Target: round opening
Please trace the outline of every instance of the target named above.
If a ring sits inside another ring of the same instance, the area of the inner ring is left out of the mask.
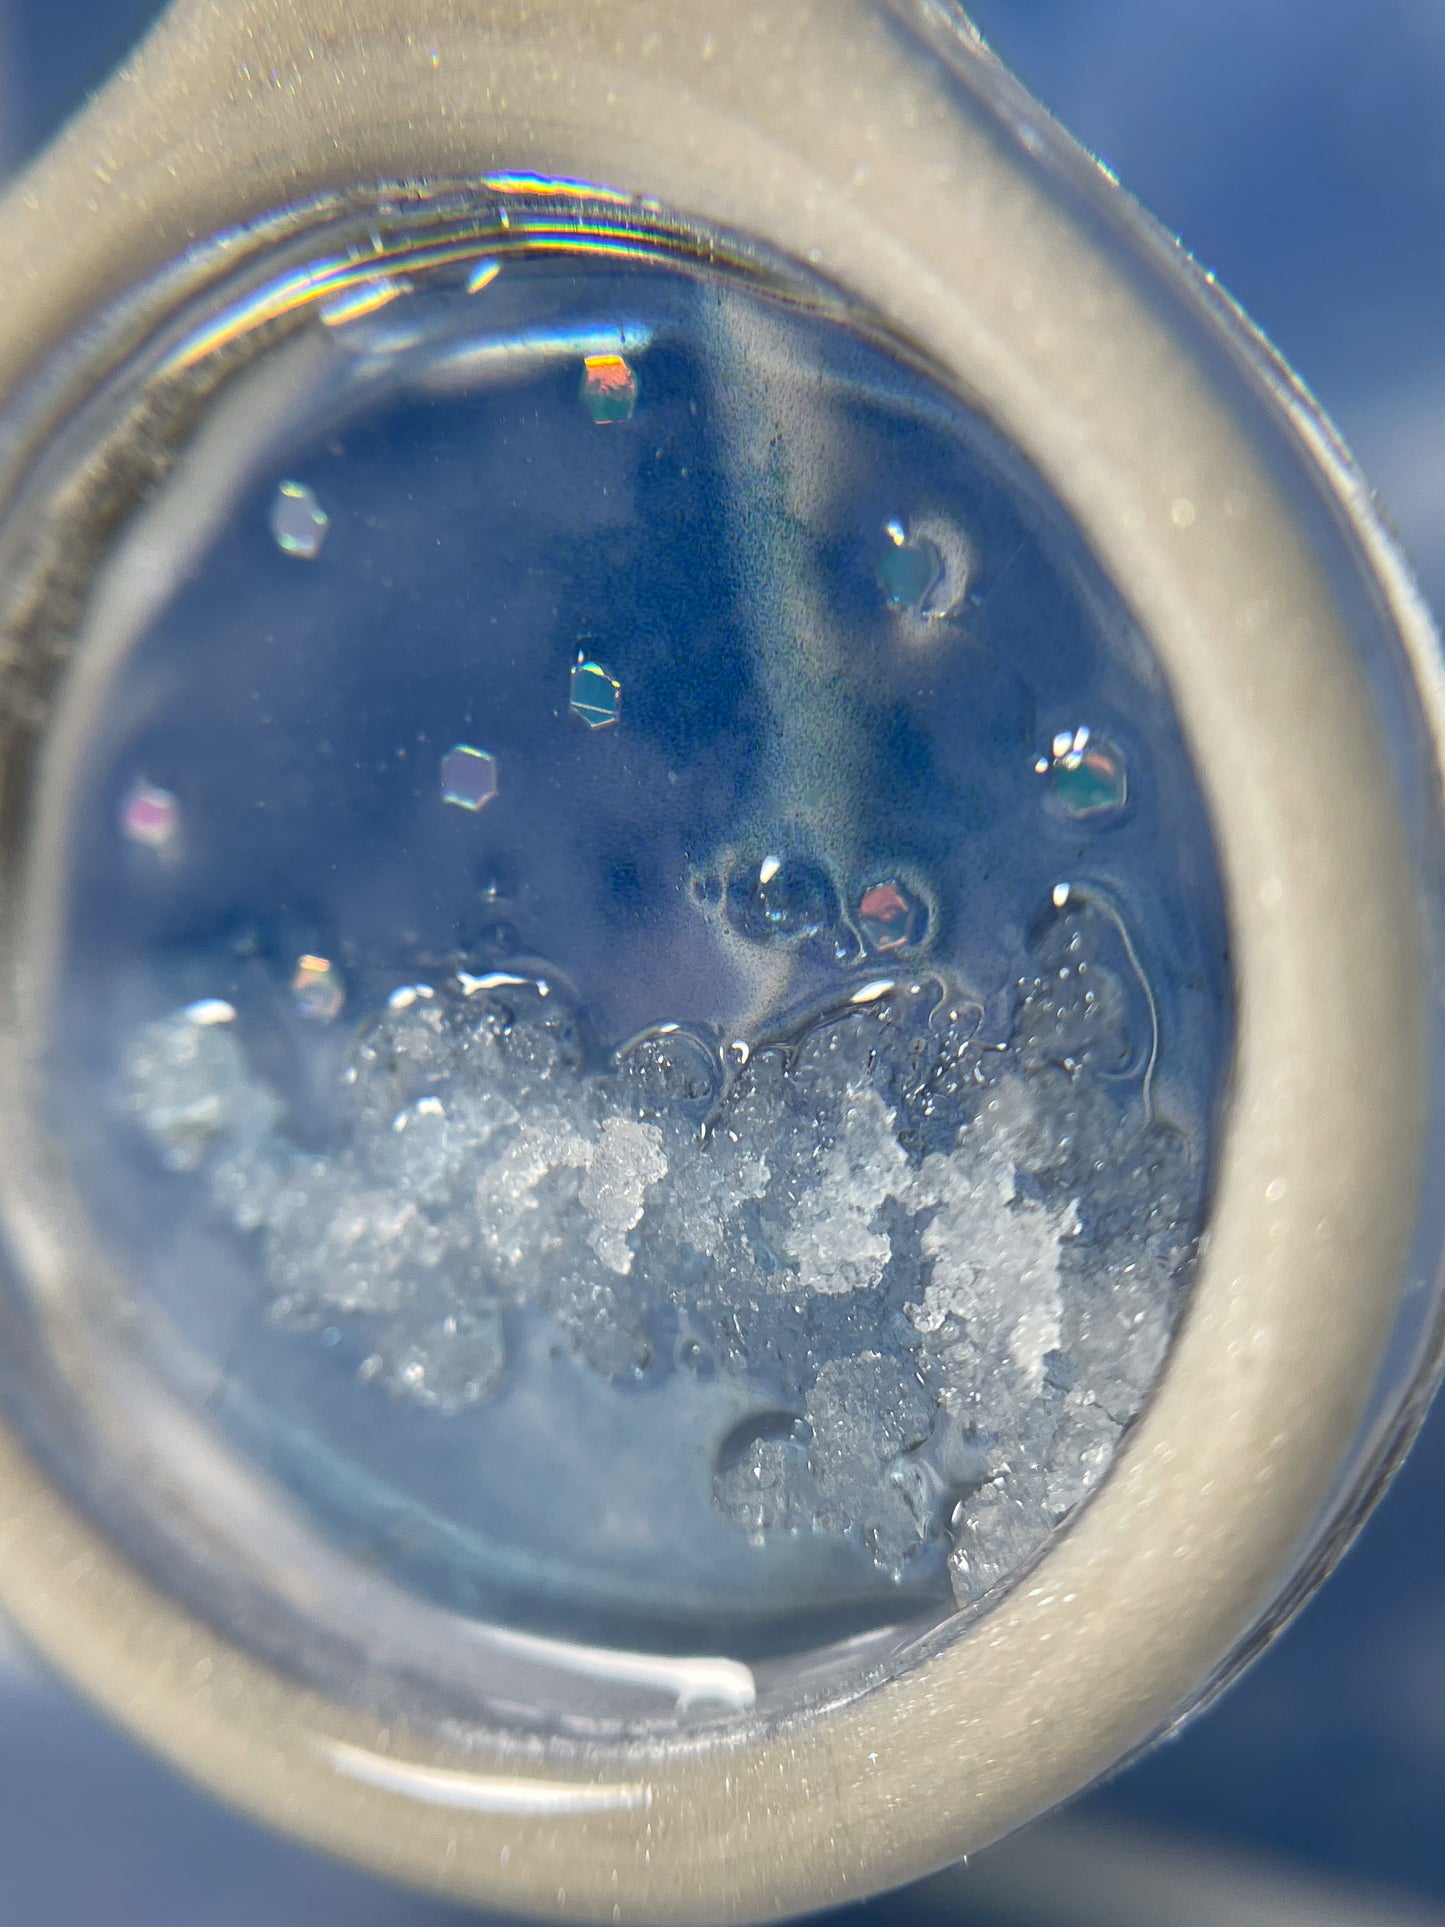
[[[658,1678],[683,1709],[739,1710],[767,1679],[781,1692],[1010,1587],[1093,1492],[1148,1398],[1185,1306],[1207,1205],[1234,1024],[1223,895],[1204,802],[1164,680],[1138,627],[1041,478],[917,355],[815,276],[653,214],[514,190],[364,227],[311,230],[157,330],[74,422],[67,448],[128,481],[124,512],[77,487],[53,551],[84,576],[78,651],[59,683],[41,760],[25,946],[36,1131],[54,1148],[53,1237],[104,1254],[43,1313],[82,1339],[12,1388],[12,1405],[63,1482],[217,1624],[325,1680],[329,1599],[369,1574],[404,1626],[442,1627],[474,1665],[478,1630],[563,1668],[563,1686],[476,1690],[523,1723],[577,1712],[576,1652],[591,1653],[592,1713],[643,1718]],[[160,1494],[112,1489],[118,1436],[179,1441]],[[377,1667],[416,1672],[412,1634],[374,1632]]]

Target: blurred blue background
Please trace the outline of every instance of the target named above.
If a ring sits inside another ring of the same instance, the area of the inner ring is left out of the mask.
[[[1389,508],[1436,610],[1445,610],[1445,0],[1216,0],[1207,8],[1160,0],[976,0],[976,22],[1027,85],[1213,270],[1278,344],[1339,425]],[[1380,1510],[1323,1594],[1225,1701],[1115,1782],[964,1870],[840,1917],[859,1924],[936,1919],[1042,1927],[1392,1927],[1445,1922],[1445,1408],[1439,1409]],[[268,1837],[209,1805],[102,1725],[16,1653],[0,1660],[0,1922],[23,1927],[437,1927],[469,1916],[381,1886]],[[108,72],[155,10],[139,0],[0,0],[0,164],[16,168]]]

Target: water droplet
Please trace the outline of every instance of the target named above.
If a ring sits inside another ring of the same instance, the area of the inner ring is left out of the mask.
[[[120,824],[122,833],[128,840],[158,851],[166,850],[173,842],[179,826],[179,808],[176,798],[167,790],[139,779],[127,793],[121,807]]]
[[[304,954],[299,957],[291,982],[291,992],[299,1013],[308,1020],[323,1023],[332,1022],[345,1004],[346,993],[342,978],[329,959],[313,954]]]
[[[470,812],[480,811],[498,793],[498,761],[490,752],[459,742],[441,759],[440,776],[443,801]]]
[[[301,559],[314,560],[319,554],[329,526],[329,517],[308,485],[288,480],[279,484],[270,512],[269,523],[276,544],[285,554]]]
[[[927,915],[925,906],[900,882],[891,878],[866,888],[859,899],[857,915],[860,930],[869,948],[876,952],[891,952],[916,944],[926,928]]]
[[[1053,739],[1049,759],[1039,759],[1034,768],[1048,772],[1053,796],[1069,816],[1078,819],[1098,817],[1121,810],[1128,798],[1127,770],[1123,754],[1084,725],[1071,732],[1059,732]]]
[[[591,729],[602,729],[619,721],[621,702],[621,686],[600,663],[584,659],[573,666],[570,679],[570,709]]]
[[[725,895],[727,917],[735,930],[752,942],[793,942],[815,936],[836,921],[836,898],[829,878],[819,866],[808,861],[769,855],[757,863],[740,864],[729,875]]]
[[[638,392],[637,378],[631,366],[623,356],[613,353],[586,356],[580,392],[582,401],[595,424],[604,425],[629,421],[635,410]]]

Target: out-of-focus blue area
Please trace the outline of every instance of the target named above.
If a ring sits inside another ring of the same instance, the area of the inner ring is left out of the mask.
[[[1221,0],[1208,7],[1163,5],[1146,0],[977,0],[972,16],[1002,58],[1079,139],[1108,162],[1131,192],[1190,248],[1271,337],[1339,425],[1395,518],[1436,609],[1445,605],[1445,183],[1445,8],[1433,0]]]
[[[976,21],[1022,78],[1210,268],[1266,329],[1334,416],[1391,510],[1437,609],[1445,606],[1445,12],[1439,0],[1221,0],[1200,9],[1153,0],[976,0]],[[1319,1599],[1219,1707],[1078,1808],[1079,1814],[1276,1854],[1321,1881],[1367,1880],[1445,1903],[1445,1413],[1440,1409],[1373,1522]],[[252,1927],[426,1927],[460,1915],[384,1888],[261,1835],[186,1792],[53,1687],[22,1686],[0,1698],[0,1904],[7,1927]],[[0,87],[11,161],[21,157],[111,64],[149,7],[125,0],[0,0]],[[864,1910],[864,1917],[901,1918],[911,1905],[901,1898]],[[949,1911],[969,1920],[966,1883],[948,1888]]]
[[[1336,421],[1396,523],[1436,612],[1445,610],[1445,10],[1436,0],[1225,0],[1204,9],[1152,0],[978,0],[973,17],[1000,55],[1072,132],[1108,162],[1135,196],[1181,238],[1273,339]],[[1403,1474],[1332,1582],[1251,1674],[1206,1717],[1092,1799],[1097,1808],[1175,1828],[1200,1830],[1445,1899],[1445,1408],[1437,1408]]]

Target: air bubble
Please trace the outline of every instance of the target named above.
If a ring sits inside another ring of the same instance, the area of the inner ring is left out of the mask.
[[[678,1026],[669,1024],[632,1041],[618,1053],[618,1068],[643,1116],[664,1113],[680,1115],[692,1110],[702,1116],[715,1100],[722,1079],[720,1054],[703,1039]]]

